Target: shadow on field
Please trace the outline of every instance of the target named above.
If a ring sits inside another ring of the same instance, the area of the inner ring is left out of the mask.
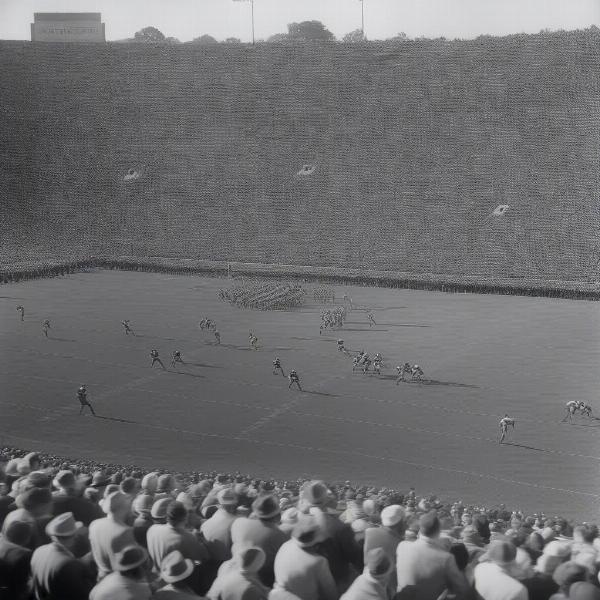
[[[169,371],[169,372],[180,375],[184,375],[189,377],[198,378],[205,378],[203,375],[186,372],[178,371]]]
[[[400,327],[421,328],[430,328],[431,326],[432,325],[412,324],[406,324],[386,323],[381,323],[382,326],[393,327]]]
[[[140,424],[140,423],[136,421],[119,418],[100,415],[96,413],[95,418],[112,421],[117,422],[132,424]]]
[[[223,367],[218,365],[214,365],[201,363],[194,363],[190,362],[186,364],[188,364],[192,366],[208,368],[213,368],[222,369]]]
[[[370,331],[373,332],[385,332],[389,331],[386,329],[382,329],[378,327],[370,327],[372,328],[367,327],[359,329],[360,328],[345,328],[344,326],[343,331],[362,332]]]
[[[600,427],[600,423],[593,424],[577,423],[569,423],[572,425],[580,427],[596,428]],[[590,420],[599,421],[600,421],[600,418],[595,417],[591,417]]]
[[[440,386],[457,387],[464,388],[479,389],[479,386],[474,385],[470,384],[466,384],[457,382],[453,382],[433,380],[429,380],[425,379],[421,380],[413,380],[407,379],[404,383],[425,385],[436,386]]]
[[[302,390],[303,393],[328,397],[340,397],[336,394],[328,393],[327,392],[323,392],[308,390]]]
[[[66,342],[74,342],[77,340],[67,338],[63,338],[52,336],[48,336],[48,340],[49,339],[53,341]]]
[[[516,443],[512,442],[508,442],[504,441],[506,442],[502,442],[502,445],[505,445],[527,449],[541,452],[552,453],[552,451],[547,449],[539,448],[531,446]]]

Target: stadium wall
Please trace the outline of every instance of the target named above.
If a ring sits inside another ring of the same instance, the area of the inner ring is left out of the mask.
[[[562,280],[596,282],[600,273],[600,115],[600,33],[596,30],[451,42],[433,40],[372,44],[165,46],[135,44],[55,45],[15,42],[0,42],[0,151],[2,158],[0,185],[0,251],[4,263],[23,258],[100,256],[165,257],[402,272],[487,281],[498,279],[535,279],[559,286]],[[499,203],[511,206],[502,217],[489,216]],[[296,175],[304,164],[315,164],[313,175]],[[126,183],[123,176],[131,168],[141,176]]]

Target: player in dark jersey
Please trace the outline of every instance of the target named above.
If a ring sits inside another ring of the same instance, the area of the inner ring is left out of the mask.
[[[288,389],[290,389],[294,383],[295,384],[301,392],[302,390],[298,374],[295,370],[291,370],[289,376],[289,384]]]
[[[130,326],[130,321],[127,319],[126,319],[122,321],[122,325],[123,325],[126,335],[129,335],[130,333],[135,336],[135,334],[131,327]]]
[[[376,325],[375,319],[374,318],[372,312],[368,311],[367,316],[369,322],[369,326]]]
[[[85,407],[89,407],[93,415],[96,416],[94,409],[87,398],[87,392],[85,384],[82,384],[78,390],[77,395],[79,401],[81,406],[80,409],[80,415],[82,414]]]
[[[285,377],[285,374],[281,365],[279,357],[276,357],[273,361],[273,373],[274,375],[281,371],[282,376]]]
[[[215,339],[216,341],[216,345],[220,345],[221,341],[221,336],[219,331],[215,329],[214,334]]]
[[[16,310],[20,312],[21,316],[21,321],[24,321],[24,313],[25,311],[23,306],[21,305],[20,305],[16,307]]]
[[[43,334],[44,332],[45,337],[48,337],[48,331],[51,327],[50,328],[50,323],[49,319],[47,319],[43,321],[43,326],[42,324],[43,330]]]
[[[181,357],[181,352],[177,350],[176,350],[172,352],[171,368],[175,367],[176,362],[177,363],[185,364]]]
[[[151,367],[153,367],[155,363],[158,363],[164,369],[166,369],[164,365],[159,357],[159,352],[155,349],[153,349],[150,354],[152,361]]]

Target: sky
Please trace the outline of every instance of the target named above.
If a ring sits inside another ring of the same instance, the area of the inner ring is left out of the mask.
[[[409,37],[438,37],[470,39],[483,34],[504,35],[523,32],[536,33],[543,29],[558,30],[584,29],[593,25],[600,26],[600,0],[363,0],[365,33],[369,40],[386,39],[404,31]],[[134,33],[146,26],[155,26],[166,35],[186,41],[207,33],[220,40],[235,36],[245,42],[251,41],[251,5],[249,0],[236,1],[232,0],[0,0],[0,39],[29,40],[33,12],[101,12],[108,41],[133,37]],[[361,0],[254,0],[255,36],[257,40],[287,31],[287,23],[309,20],[319,20],[340,39],[346,33],[361,28]]]

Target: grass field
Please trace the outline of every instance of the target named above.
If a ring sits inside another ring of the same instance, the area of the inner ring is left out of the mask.
[[[303,476],[416,489],[418,494],[437,493],[443,498],[548,512],[595,519],[600,495],[600,420],[577,418],[573,424],[561,423],[567,399],[584,399],[600,414],[596,396],[600,381],[600,307],[597,303],[508,296],[472,295],[336,286],[336,295],[349,294],[357,305],[372,309],[378,325],[369,329],[364,309],[353,310],[342,333],[332,332],[319,336],[320,305],[311,304],[290,313],[241,310],[219,301],[216,291],[226,280],[141,273],[101,271],[3,286],[0,290],[0,329],[2,354],[0,443],[89,459],[189,470],[240,470],[258,476],[291,477]],[[381,378],[352,372],[351,360],[335,350],[338,334],[352,351],[382,352],[388,366]],[[426,374],[423,382],[394,385],[394,366],[402,361],[421,364]],[[149,350],[157,347],[166,366],[172,349],[180,349],[187,364],[176,372],[150,369]],[[287,380],[272,374],[272,359],[279,356],[286,371],[296,367],[306,391],[287,390]],[[497,421],[506,411],[516,418],[516,428],[502,447],[497,442]],[[80,415],[75,390],[84,382],[99,416]],[[198,330],[197,322],[204,316],[217,320],[223,345],[214,347],[212,335]],[[129,317],[137,337],[125,336],[119,321]],[[249,329],[259,336],[260,351],[248,349]],[[51,338],[42,337],[41,321],[52,319]],[[19,321],[16,304],[25,305],[25,323]]]

